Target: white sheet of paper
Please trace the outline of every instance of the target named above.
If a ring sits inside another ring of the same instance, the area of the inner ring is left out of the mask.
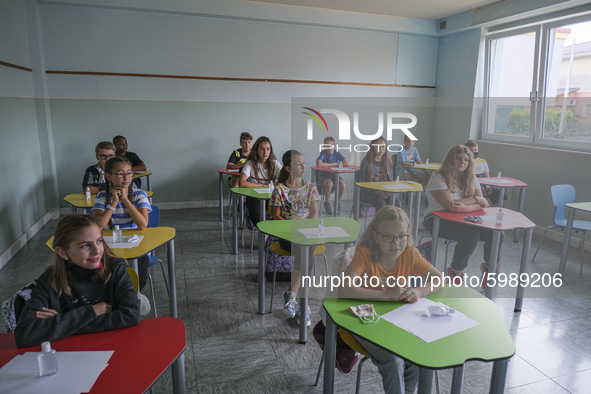
[[[337,167],[330,167],[331,170],[336,171],[351,171],[355,169],[351,167],[345,167],[341,168]]]
[[[229,169],[228,172],[237,173],[241,170],[238,169]]]
[[[401,184],[397,185],[399,186],[393,185],[385,185],[382,187],[393,190],[394,189],[402,190],[409,189],[413,189],[413,187],[411,186],[405,185],[401,183]]]
[[[522,220],[516,217],[504,215],[503,217],[502,224],[504,225],[516,223],[521,221]],[[492,225],[496,224],[496,214],[494,215],[486,216],[482,216],[483,223],[487,223],[489,225],[493,224]]]
[[[135,247],[139,246],[141,242],[145,236],[141,235],[134,234],[138,237],[134,241],[128,242],[133,235],[127,236],[123,236],[122,239],[123,242],[119,243],[113,243],[113,236],[104,236],[103,238],[110,248],[126,249]]]
[[[433,317],[427,317],[425,314],[429,306],[445,305],[423,298],[413,304],[406,304],[388,313],[381,316],[381,318],[415,335],[428,343],[454,334],[481,324],[461,313],[457,311],[452,315]]]
[[[430,164],[425,164],[426,167],[431,168],[435,168],[439,167],[438,165]]]
[[[340,227],[336,226],[326,227],[325,226],[324,235],[320,236],[318,234],[318,228],[313,228],[299,229],[299,232],[303,235],[308,239],[327,238],[349,237],[350,236],[345,230]]]
[[[495,183],[508,184],[512,184],[516,182],[510,180],[504,179],[499,179],[501,180],[495,179],[491,179],[481,183],[486,184],[489,182]]]
[[[259,194],[273,193],[272,192],[269,188],[261,188],[259,189],[255,189],[253,190]]]
[[[107,363],[114,351],[101,351],[99,352],[56,352],[59,370],[55,375],[44,377],[38,377],[37,352],[29,352],[17,357],[3,367],[0,376],[0,393],[26,394],[35,393],[80,393],[90,391],[103,370],[107,367]]]

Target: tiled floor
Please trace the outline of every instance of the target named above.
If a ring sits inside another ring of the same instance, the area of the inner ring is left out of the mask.
[[[285,317],[279,309],[286,283],[279,283],[275,296],[276,304],[274,313],[261,316],[256,314],[257,292],[257,252],[249,252],[250,232],[245,232],[245,246],[236,257],[230,254],[231,240],[231,225],[228,220],[222,224],[217,219],[217,208],[162,211],[161,225],[177,229],[176,246],[179,317],[187,324],[186,371],[188,393],[288,393],[321,392],[322,388],[313,386],[321,353],[309,330],[310,339],[306,345],[299,345],[296,320]],[[561,288],[539,292],[538,298],[526,298],[522,313],[513,313],[514,290],[508,298],[495,298],[516,345],[518,351],[509,364],[506,393],[591,393],[591,292],[591,265],[587,257],[582,280],[578,276],[579,251],[571,249],[564,283]],[[51,254],[45,243],[55,229],[56,221],[51,221],[0,271],[0,300],[4,300],[29,281],[37,277],[50,262]],[[488,393],[491,364],[470,361],[465,368],[464,393]],[[559,244],[547,239],[534,263],[529,264],[529,273],[555,273],[559,259]],[[516,272],[520,260],[522,243],[513,243],[510,231],[506,236],[502,251],[502,272]],[[361,393],[383,392],[380,376],[370,361],[363,366]],[[168,299],[159,269],[153,271],[160,315],[168,315]],[[356,371],[347,376],[336,373],[336,393],[354,393]],[[317,312],[320,306],[322,290],[311,291],[312,328],[319,319]],[[154,393],[171,393],[170,373],[168,372],[155,384]],[[482,253],[480,245],[472,257],[468,274],[478,275]],[[451,371],[441,371],[440,376],[443,394],[449,392]],[[328,248],[329,260],[341,249],[333,246]],[[440,270],[445,248],[440,247],[438,258]],[[318,264],[318,274],[324,273],[324,264]],[[166,254],[163,248],[156,253],[165,259]],[[149,297],[149,284],[143,292]],[[534,237],[534,248],[540,238]]]

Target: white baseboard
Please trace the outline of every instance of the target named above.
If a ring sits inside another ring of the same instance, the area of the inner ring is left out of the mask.
[[[41,230],[46,223],[55,216],[55,212],[46,212],[45,214],[28,228],[26,229],[24,233],[20,236],[4,251],[0,255],[0,269],[25,246],[30,239]]]
[[[545,238],[551,239],[557,242],[562,243],[564,238],[564,231],[560,231],[556,228],[551,228],[546,233]],[[582,237],[582,233],[577,234],[573,229],[571,234],[570,245],[571,247],[580,248],[580,242]],[[590,248],[591,244],[591,240],[588,239],[591,238],[591,234],[586,234],[585,249],[587,251],[591,250]],[[536,226],[534,229],[534,233],[541,236],[544,232],[545,228],[540,227]],[[532,249],[535,251],[539,242],[539,241],[532,245]]]

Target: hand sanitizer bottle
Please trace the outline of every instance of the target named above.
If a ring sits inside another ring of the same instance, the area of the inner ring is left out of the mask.
[[[339,169],[342,169],[343,167],[343,162],[341,161],[339,161]]]
[[[116,243],[121,243],[122,241],[122,230],[120,230],[119,225],[115,225],[114,227],[113,234],[113,242]]]
[[[318,236],[323,236],[324,234],[324,226],[323,219],[320,219],[318,227]]]
[[[50,342],[42,342],[42,352],[38,354],[37,358],[39,370],[39,375],[40,377],[52,375],[58,372],[58,366],[56,352],[51,346]]]
[[[426,165],[429,165],[429,160],[427,157],[426,161]]]
[[[86,200],[89,201],[91,200],[91,194],[90,187],[87,187],[85,192],[86,196]]]
[[[496,217],[495,224],[498,225],[502,224],[504,214],[500,208],[496,215]]]
[[[271,180],[269,184],[269,193],[272,193],[274,189],[274,184],[272,180]]]
[[[500,182],[501,180],[501,172],[498,173],[497,181]]]
[[[400,186],[400,184],[399,175],[396,179],[396,186]]]

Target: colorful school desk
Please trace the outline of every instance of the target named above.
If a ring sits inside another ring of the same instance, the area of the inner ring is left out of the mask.
[[[147,186],[147,191],[152,191],[151,178],[152,173],[151,171],[147,171],[143,172],[139,171],[141,172],[135,172],[133,179],[139,178],[142,177],[146,176]]]
[[[96,194],[92,194],[90,200],[86,200],[86,196],[85,193],[73,193],[64,197],[63,200],[69,204],[72,212],[76,212],[78,208],[83,209],[84,214],[90,213],[89,209],[90,210],[94,204],[94,199],[95,201]],[[150,204],[152,202],[153,191],[146,191],[147,196],[150,200]]]
[[[258,199],[260,204],[260,220],[265,222],[267,209],[266,206],[266,201],[270,199],[273,193],[259,193],[254,190],[257,189],[262,189],[268,186],[264,185],[261,185],[260,187],[248,188],[232,188],[231,191],[235,194]],[[234,209],[232,214],[233,222],[233,254],[238,254],[238,222],[236,209]],[[261,238],[261,234],[259,234],[259,259],[262,251],[264,254],[264,247],[260,247],[264,244],[264,234]],[[238,196],[236,196],[236,200],[239,200]]]
[[[345,244],[346,249],[350,243],[356,242],[360,229],[360,224],[353,219],[341,217],[323,218],[324,228],[333,227],[341,227],[348,235],[348,237],[320,238],[307,239],[299,230],[309,228],[318,229],[319,219],[283,220],[275,220],[260,222],[256,225],[259,229],[259,245],[264,245],[264,233],[290,242],[294,245],[301,247],[301,254],[302,258],[301,271],[301,276],[307,276],[309,271],[309,248],[319,245],[334,244]],[[259,246],[258,267],[258,314],[265,314],[265,269],[266,264],[264,247]],[[308,303],[307,284],[302,281],[301,288],[304,296],[300,298],[300,316],[305,316]],[[305,344],[307,340],[307,325],[301,320],[300,329],[300,343]]]
[[[496,186],[500,188],[499,199],[499,207],[503,207],[504,201],[505,189],[508,187],[520,187],[520,193],[518,207],[517,212],[523,212],[523,208],[525,197],[525,193],[527,184],[517,179],[505,177],[501,177],[500,180],[496,177],[480,177],[478,179],[481,184],[487,185]],[[519,231],[516,228],[514,236],[514,242],[518,242]]]
[[[572,203],[566,204],[566,209],[567,225],[565,231],[563,242],[561,250],[561,255],[559,267],[559,273],[564,277],[569,245],[571,236],[575,213],[578,210],[584,212],[591,212],[591,202],[583,202],[581,203]],[[583,258],[583,254],[581,251],[581,259]]]
[[[224,188],[223,181],[224,175],[235,176],[240,175],[240,169],[227,169],[223,168],[225,169],[218,169],[219,177],[219,221],[223,223],[223,194]]]
[[[480,323],[479,325],[429,343],[385,320],[381,320],[373,324],[364,324],[352,313],[347,310],[349,306],[367,303],[363,300],[328,298],[324,300],[323,306],[326,311],[326,330],[324,355],[325,359],[323,392],[330,394],[334,393],[334,380],[337,328],[342,328],[420,367],[418,394],[431,394],[432,390],[434,370],[441,369],[454,368],[451,393],[461,393],[464,365],[468,360],[476,360],[494,363],[490,386],[490,393],[501,394],[504,390],[509,359],[515,354],[516,349],[497,306],[492,302],[470,288],[450,286],[444,288],[426,297],[436,302],[442,302]],[[372,301],[377,314],[383,315],[405,304],[401,301],[396,302]]]
[[[169,227],[151,227],[144,230],[134,229],[126,229],[122,230],[123,236],[128,236],[134,234],[145,236],[139,246],[126,249],[112,248],[113,253],[118,257],[126,258],[132,268],[138,271],[138,258],[143,256],[164,244],[168,245],[167,246],[168,274],[170,279],[170,312],[172,317],[178,317],[177,304],[176,275],[175,277],[175,258],[174,241],[176,234],[176,229]],[[112,230],[102,230],[103,236],[112,236]],[[45,243],[52,251],[53,236]]]
[[[439,170],[441,167],[441,163],[431,163],[427,164],[423,163],[424,164],[420,164],[410,165],[402,164],[402,167],[405,168],[416,169],[420,169],[424,171],[428,176],[430,170],[432,172]],[[404,174],[407,171],[403,171]]]
[[[421,194],[423,190],[423,187],[420,183],[407,181],[400,181],[399,184],[400,187],[391,189],[384,186],[393,186],[397,184],[394,180],[389,182],[355,182],[354,201],[354,217],[358,222],[359,216],[359,210],[361,198],[361,189],[378,190],[391,193],[409,193],[410,195],[409,210],[408,215],[413,228],[413,236],[416,241],[418,238],[419,218],[420,214]]]
[[[338,163],[333,163],[336,164],[332,167],[328,166],[324,167],[319,167],[315,166],[310,168],[313,170],[312,182],[316,183],[315,171],[320,171],[327,172],[335,174],[353,173],[359,170],[361,168],[358,166],[348,166],[343,168],[339,168]],[[339,199],[339,182],[334,182],[335,190],[335,204],[334,217],[338,217],[338,210],[340,202]]]
[[[527,265],[533,231],[535,224],[521,213],[509,209],[503,208],[504,216],[503,223],[496,225],[495,221],[499,208],[485,208],[479,211],[464,213],[457,213],[445,211],[435,211],[433,225],[431,251],[431,265],[436,266],[437,249],[440,221],[445,220],[458,222],[469,226],[492,229],[493,233],[490,256],[490,262],[488,262],[488,273],[492,273],[496,272],[499,248],[501,236],[501,232],[518,228],[525,228],[525,236],[523,245],[519,275],[523,274],[527,274]],[[514,311],[521,311],[525,288],[522,281],[518,282],[515,306]],[[479,216],[485,220],[479,224],[464,220],[468,216]],[[495,287],[491,286],[487,286],[486,291],[486,296],[492,299]]]
[[[52,348],[58,351],[103,351],[114,350],[113,354],[108,362],[107,368],[102,372],[92,388],[89,394],[109,394],[115,392],[134,394],[140,394],[146,392],[167,369],[172,364],[173,384],[173,392],[180,394],[186,392],[184,353],[186,341],[186,331],[185,324],[179,319],[168,317],[151,318],[142,320],[139,325],[122,329],[82,335],[75,335],[51,343]],[[25,348],[17,348],[15,343],[14,334],[0,334],[0,368],[6,364],[16,356],[29,352],[40,352],[40,346]]]

